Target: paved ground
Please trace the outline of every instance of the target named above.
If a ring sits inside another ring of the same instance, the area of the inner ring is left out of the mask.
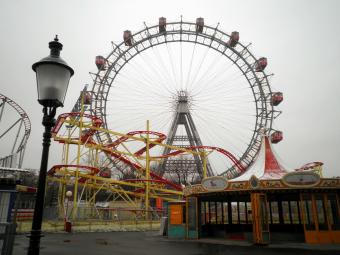
[[[319,254],[335,255],[340,254],[340,245],[322,245],[288,244],[274,244],[264,247],[257,247],[245,242],[207,239],[196,240],[192,241],[170,240],[164,237],[158,236],[156,232],[109,232],[105,233],[86,233],[64,234],[48,234],[42,239],[40,255],[60,255],[64,254],[79,255],[109,255],[116,254],[123,255],[127,254],[146,255],[216,255],[224,254],[243,255],[285,254],[293,255],[296,254],[302,255],[306,254],[310,255]],[[13,255],[23,255],[27,253],[28,239],[23,235],[18,235],[15,241],[15,245]]]

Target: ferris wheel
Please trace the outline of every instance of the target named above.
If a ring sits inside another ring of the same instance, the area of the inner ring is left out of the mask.
[[[123,41],[118,44],[112,43],[112,50],[106,57],[96,56],[97,73],[91,73],[93,79],[92,92],[93,96],[90,109],[93,114],[103,120],[105,128],[128,133],[132,130],[145,130],[145,120],[150,120],[152,130],[168,135],[173,127],[173,120],[180,102],[184,97],[186,110],[190,115],[195,128],[192,132],[197,134],[202,145],[221,148],[227,151],[237,159],[237,164],[220,153],[209,153],[209,161],[214,175],[225,175],[231,179],[243,173],[253,162],[260,150],[262,134],[271,135],[273,144],[282,140],[282,132],[273,129],[273,120],[281,113],[275,108],[283,99],[282,92],[272,92],[268,79],[269,75],[264,72],[268,61],[265,57],[256,58],[250,50],[250,44],[246,45],[239,42],[239,34],[236,30],[227,34],[218,28],[206,25],[203,18],[197,18],[196,22],[167,22],[165,17],[160,17],[157,25],[149,26],[135,33],[128,30],[123,32]],[[174,138],[172,142],[177,141],[177,146],[188,147],[180,138],[188,131],[185,126],[176,128],[178,139]],[[97,138],[103,142],[115,140],[107,134]],[[161,149],[154,148],[152,154],[157,155],[162,154]],[[238,164],[243,170],[237,169]]]

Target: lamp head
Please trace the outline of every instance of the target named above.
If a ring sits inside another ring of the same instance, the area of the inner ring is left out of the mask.
[[[69,197],[68,198],[72,196],[72,191],[68,190],[70,191],[67,191],[65,195],[67,196],[65,197]]]
[[[38,102],[42,105],[46,107],[58,107],[63,106],[65,97],[67,90],[70,78],[74,74],[74,70],[60,57],[60,52],[63,46],[56,35],[55,39],[49,43],[50,55],[33,64],[32,68],[36,73],[38,96]]]

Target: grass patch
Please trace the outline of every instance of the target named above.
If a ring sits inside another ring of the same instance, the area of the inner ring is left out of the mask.
[[[77,221],[72,223],[72,232],[102,232],[125,231],[154,231],[159,230],[160,226],[160,220],[154,221],[106,221],[90,220],[85,221]],[[42,225],[42,230],[45,232],[58,233],[64,232],[64,221],[44,221]],[[17,233],[23,234],[25,233],[29,233],[31,229],[32,222],[28,221],[24,222],[17,222]]]

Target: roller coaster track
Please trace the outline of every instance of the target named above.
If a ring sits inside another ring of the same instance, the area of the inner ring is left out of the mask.
[[[52,131],[53,136],[55,140],[61,143],[81,144],[88,147],[95,146],[118,161],[119,160],[142,173],[144,168],[139,164],[133,162],[125,155],[116,150],[117,147],[130,139],[134,139],[133,136],[147,134],[156,136],[157,138],[150,142],[149,148],[152,148],[164,141],[166,139],[166,135],[158,132],[150,131],[132,131],[120,137],[116,140],[107,144],[98,144],[93,137],[98,132],[101,130],[102,120],[95,116],[88,114],[76,112],[75,112],[61,114],[58,118],[56,124]],[[246,170],[235,157],[229,152],[221,148],[210,146],[193,146],[185,149],[177,148],[168,154],[155,157],[151,157],[154,159],[159,159],[173,157],[185,153],[192,149],[217,151],[230,159],[242,174]],[[91,122],[91,126],[86,125],[84,130],[79,138],[75,138],[69,139],[58,137],[58,133],[67,119],[75,121],[68,121],[66,122],[72,125],[81,126],[81,118],[88,118]],[[150,172],[150,176],[154,179],[150,180],[145,179],[135,180],[128,179],[123,181],[128,183],[139,182],[152,182],[165,184],[179,191],[183,190],[181,186],[166,179],[151,171]],[[101,171],[97,168],[88,166],[68,165],[56,165],[49,171],[49,175],[54,175],[57,169],[65,167],[76,167],[83,168],[89,171],[88,175],[93,176],[97,175]],[[146,152],[147,146],[145,146],[132,154],[132,156],[140,156]],[[79,182],[84,183],[86,178],[83,177],[79,178]],[[143,139],[138,139],[139,141],[143,141]]]
[[[8,160],[12,161],[14,154],[18,154],[19,158],[18,165],[14,167],[21,168],[25,150],[28,139],[30,135],[31,129],[31,123],[29,118],[26,112],[15,102],[9,98],[1,94],[0,95],[0,124],[4,114],[5,105],[8,104],[18,113],[19,117],[16,121],[0,134],[0,139],[6,135],[11,130],[16,126],[19,125],[17,133],[14,139],[14,142],[12,148],[11,154],[0,158],[0,165],[6,165]],[[22,124],[24,127],[23,135],[21,136],[18,144],[18,140],[21,132]]]

